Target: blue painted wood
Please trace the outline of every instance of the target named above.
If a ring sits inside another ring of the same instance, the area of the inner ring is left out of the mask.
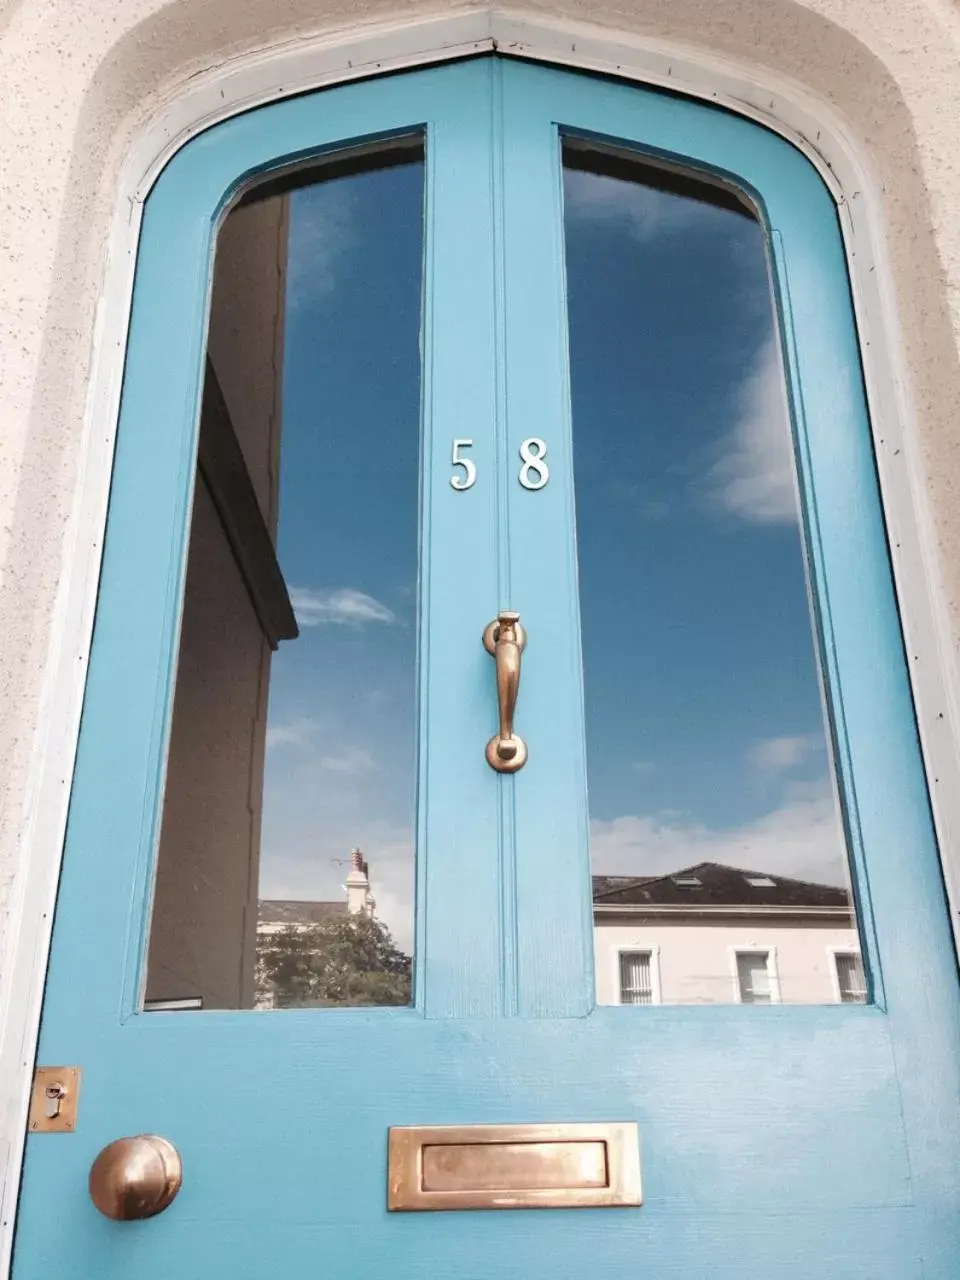
[[[856,337],[836,210],[825,186],[801,154],[778,138],[729,114],[617,84],[567,77],[534,66],[510,65],[504,69],[505,125],[518,156],[505,195],[523,276],[508,298],[507,328],[527,333],[525,361],[512,364],[511,448],[530,431],[531,415],[539,405],[538,434],[549,436],[555,460],[553,504],[531,501],[546,495],[514,493],[514,594],[523,601],[534,637],[543,626],[551,640],[540,671],[529,661],[523,697],[526,716],[582,731],[582,694],[568,672],[579,667],[573,537],[569,397],[555,388],[564,375],[567,318],[561,289],[563,246],[559,218],[558,133],[565,132],[614,140],[733,180],[755,198],[767,228],[781,316],[797,447],[807,506],[807,525],[847,821],[853,852],[856,891],[879,1004],[885,1009],[889,1058],[898,1088],[875,1107],[874,1122],[891,1134],[906,1132],[912,1196],[941,1212],[957,1201],[958,1104],[956,969],[918,745],[877,487]],[[575,887],[584,872],[584,764],[557,732],[537,747],[544,764],[544,787],[518,791],[518,919],[522,948],[520,1005],[532,1015],[565,1012],[582,973],[581,955],[564,943],[582,927],[582,896]],[[865,1044],[834,1058],[833,1071],[864,1080],[878,1050]],[[764,1057],[788,1064],[785,1022],[768,1027]],[[826,1165],[841,1143],[867,1140],[837,1115],[834,1140],[820,1149]],[[784,1140],[821,1143],[823,1135],[784,1124]],[[542,555],[554,548],[552,574],[528,550],[539,537]],[[638,1051],[649,1052],[647,1022],[635,1032]],[[523,229],[530,224],[553,232],[537,239]],[[548,808],[551,840],[538,842]],[[877,1009],[858,1009],[864,1028]],[[814,1014],[826,1032],[831,1011]],[[565,556],[555,554],[566,529]],[[833,1057],[826,1035],[819,1043]],[[512,199],[522,212],[510,217]]]
[[[16,1251],[15,1280],[300,1275],[571,1277],[842,1277],[857,1280],[953,1280],[958,1252],[958,1010],[956,978],[887,559],[836,211],[812,168],[788,144],[733,116],[628,86],[490,59],[343,88],[265,108],[211,129],[168,165],[148,203],[138,273],[103,574],[42,1032],[41,1061],[82,1063],[85,1081],[76,1135],[30,1138]],[[353,140],[424,126],[428,137],[417,1005],[416,1009],[138,1015],[136,1008],[190,496],[212,235],[219,211],[245,177]],[[614,138],[734,178],[758,196],[770,231],[833,707],[867,943],[882,999],[872,1006],[593,1009],[584,768],[560,211],[558,129]],[[640,1121],[646,1202],[642,1211],[396,1215],[385,1213],[385,1136],[389,1124],[609,1119]],[[114,1136],[160,1131],[183,1152],[184,1192],[159,1219],[122,1225],[99,1218],[85,1194],[88,1166]],[[529,625],[519,726],[531,743],[530,764],[514,779],[497,779],[482,759],[495,719],[491,662],[478,643],[483,624],[510,603]],[[534,433],[550,440],[551,485],[534,495],[516,485],[519,441]],[[451,436],[473,436],[480,480],[467,494],[448,487]]]

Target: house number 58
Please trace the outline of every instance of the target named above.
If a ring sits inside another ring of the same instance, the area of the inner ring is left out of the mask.
[[[542,438],[532,437],[523,441],[520,447],[521,466],[518,475],[519,483],[527,490],[535,491],[543,488],[549,480],[549,468],[546,462],[547,444]],[[473,439],[455,438],[452,443],[451,461],[452,465],[463,469],[463,474],[456,473],[450,477],[450,484],[455,490],[462,491],[470,489],[477,481],[477,468],[472,459],[464,455],[463,450],[473,447]]]

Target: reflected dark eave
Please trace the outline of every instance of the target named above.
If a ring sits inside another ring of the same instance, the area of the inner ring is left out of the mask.
[[[712,907],[829,908],[849,910],[849,896],[844,888],[707,862],[703,862],[661,876],[645,877],[619,877],[599,875],[592,877],[594,906],[615,907],[663,906],[699,908]]]
[[[748,195],[730,182],[704,170],[696,170],[630,148],[601,143],[595,139],[566,135],[563,140],[563,163],[565,168],[632,183],[670,195],[723,209],[753,221],[757,221],[757,213]]]

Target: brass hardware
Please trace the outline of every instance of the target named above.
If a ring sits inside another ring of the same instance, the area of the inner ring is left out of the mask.
[[[519,613],[501,611],[496,619],[485,628],[482,638],[483,646],[495,659],[499,717],[499,733],[492,738],[486,748],[486,759],[493,769],[502,773],[511,773],[520,769],[526,763],[528,752],[523,740],[512,731],[521,673],[521,655],[526,643],[526,632],[519,624]]]
[[[388,1209],[392,1211],[515,1208],[559,1208],[637,1206],[642,1204],[637,1124],[629,1123],[596,1123],[394,1127],[389,1130],[388,1181]]]
[[[32,1133],[69,1133],[75,1130],[81,1074],[80,1068],[76,1066],[42,1066],[36,1068],[33,1082],[27,1130]]]
[[[179,1192],[182,1182],[182,1164],[179,1154],[171,1143],[155,1134],[117,1139],[104,1148],[95,1159],[89,1174],[89,1189],[94,1205],[104,1216],[119,1221],[149,1218],[165,1210]]]

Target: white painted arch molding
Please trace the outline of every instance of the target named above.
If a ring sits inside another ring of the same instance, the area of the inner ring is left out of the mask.
[[[643,12],[572,0],[605,27],[565,17],[476,8],[415,17],[387,13],[385,0],[327,13],[324,32],[318,5],[292,0],[281,16],[263,0],[16,0],[0,13],[0,107],[14,126],[0,135],[0,170],[17,178],[0,196],[0,233],[22,248],[0,290],[0,334],[20,290],[19,352],[2,406],[7,414],[0,467],[0,566],[15,569],[0,588],[0,633],[16,660],[5,691],[15,714],[0,721],[0,771],[8,820],[0,829],[0,884],[11,881],[0,993],[0,1173],[3,1177],[0,1275],[7,1275],[26,1109],[95,599],[142,199],[165,162],[191,136],[226,116],[287,94],[391,70],[487,51],[617,75],[724,105],[778,132],[809,155],[837,199],[860,330],[879,469],[935,815],[954,907],[960,902],[960,706],[949,605],[951,586],[960,600],[960,517],[948,499],[960,476],[960,456],[949,454],[955,404],[960,400],[960,213],[942,214],[954,181],[960,211],[960,172],[938,176],[937,93],[960,102],[960,19],[944,0],[648,0]],[[64,77],[57,121],[49,114],[57,72],[48,57],[51,44],[77,38],[77,63]],[[21,189],[24,138],[31,134],[48,152],[49,170]],[[925,62],[904,56],[903,25],[913,46],[939,44]],[[85,42],[70,26],[83,20],[102,38]],[[38,226],[43,196],[59,215]],[[954,107],[948,135],[960,129],[960,108]]]

